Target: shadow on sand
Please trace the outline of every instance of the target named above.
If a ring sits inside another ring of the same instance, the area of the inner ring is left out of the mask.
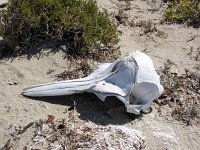
[[[140,119],[143,115],[144,114],[138,115],[130,114],[126,112],[126,109],[121,101],[114,97],[108,97],[105,102],[101,101],[96,95],[92,94],[85,93],[83,94],[77,94],[68,96],[50,97],[34,98],[30,98],[33,100],[37,100],[55,104],[63,105],[64,106],[69,106],[68,111],[72,111],[74,108],[74,101],[76,105],[76,111],[80,114],[79,117],[80,119],[90,121],[96,123],[94,124],[107,125],[111,124],[118,125],[122,125],[137,119]]]

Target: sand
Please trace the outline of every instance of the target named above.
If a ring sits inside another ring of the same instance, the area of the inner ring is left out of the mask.
[[[0,149],[11,136],[10,126],[14,124],[25,125],[26,123],[40,119],[47,118],[47,115],[54,115],[57,119],[66,118],[68,113],[67,109],[73,105],[74,99],[77,104],[77,112],[78,118],[82,121],[90,121],[98,125],[120,125],[135,129],[141,132],[145,139],[145,149],[150,150],[198,150],[200,146],[200,130],[199,126],[187,126],[181,122],[175,121],[170,115],[170,109],[167,105],[161,108],[162,115],[159,114],[159,105],[152,104],[153,111],[150,113],[137,118],[132,117],[125,112],[125,109],[120,102],[115,103],[116,99],[103,103],[98,98],[93,95],[81,95],[58,97],[53,98],[31,99],[24,97],[20,94],[23,88],[36,84],[51,82],[56,80],[55,75],[63,72],[66,68],[68,62],[64,58],[64,54],[62,51],[55,53],[50,53],[46,57],[47,51],[39,57],[35,56],[29,60],[24,56],[13,59],[9,58],[0,60],[0,143]],[[199,63],[195,57],[199,51],[200,43],[200,30],[182,25],[170,24],[161,24],[164,7],[159,0],[155,0],[154,4],[152,0],[135,0],[131,2],[131,9],[125,12],[128,18],[124,23],[118,26],[120,41],[120,49],[123,55],[136,50],[140,50],[146,53],[153,59],[156,69],[159,69],[169,58],[175,65],[171,70],[180,74],[184,73],[184,68],[195,71]],[[99,6],[105,9],[110,13],[117,12],[120,7],[122,9],[124,2],[116,0],[97,0]],[[157,30],[144,35],[145,27],[141,26],[141,22],[147,22],[150,20]],[[26,144],[26,141],[21,141],[21,145]],[[49,69],[56,71],[49,73]],[[132,21],[132,27],[128,22]],[[31,135],[24,135],[28,138]]]

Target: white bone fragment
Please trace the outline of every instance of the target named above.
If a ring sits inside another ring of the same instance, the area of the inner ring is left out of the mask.
[[[160,77],[156,72],[152,61],[150,57],[140,51],[136,51],[129,54],[129,55],[117,60],[112,63],[108,63],[101,65],[92,73],[88,76],[84,78],[72,80],[62,81],[46,84],[38,85],[24,89],[21,95],[33,97],[53,96],[68,95],[78,93],[87,92],[91,92],[95,94],[103,101],[105,101],[105,98],[109,96],[115,96],[124,103],[126,108],[129,113],[139,114],[141,110],[144,110],[149,108],[153,100],[157,98],[161,95],[163,91],[163,87],[160,83]]]

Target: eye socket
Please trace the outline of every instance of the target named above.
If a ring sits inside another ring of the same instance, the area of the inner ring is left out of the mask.
[[[111,71],[112,73],[116,71],[117,69],[118,63],[116,63],[112,69]]]
[[[124,61],[122,60],[121,60],[117,62],[116,63],[113,67],[111,71],[112,73],[117,71],[126,66]]]

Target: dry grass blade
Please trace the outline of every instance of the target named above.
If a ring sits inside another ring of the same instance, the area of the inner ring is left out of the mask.
[[[12,150],[13,146],[12,141],[12,139],[9,139],[6,143],[3,148],[0,149],[1,150]]]
[[[33,122],[31,122],[29,123],[23,127],[19,126],[19,131],[18,129],[17,134],[23,134],[27,129],[33,125]]]

